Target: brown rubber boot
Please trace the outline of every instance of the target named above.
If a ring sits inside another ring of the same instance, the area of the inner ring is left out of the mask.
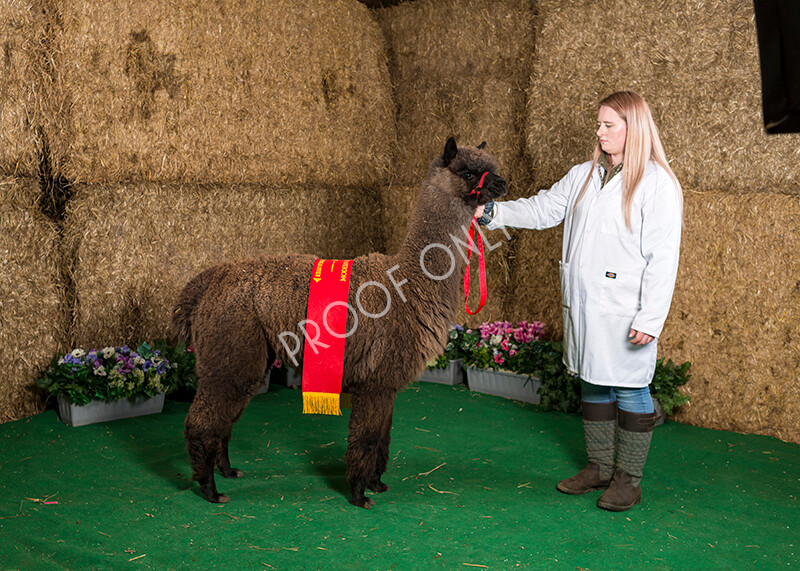
[[[617,469],[607,490],[602,494],[597,503],[598,507],[612,511],[624,511],[641,502],[642,494],[640,483],[649,450],[653,428],[657,417],[657,413],[634,413],[619,409],[619,443],[617,453]]]
[[[580,495],[596,490],[606,489],[610,484],[614,470],[614,457],[616,445],[616,420],[617,410],[616,403],[593,403],[581,402],[582,410],[584,431],[588,461],[588,465],[573,477],[560,481],[557,486],[558,490],[564,493],[574,495]]]

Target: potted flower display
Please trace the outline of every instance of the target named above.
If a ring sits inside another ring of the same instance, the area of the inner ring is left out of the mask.
[[[470,390],[537,404],[542,400],[538,390],[541,385],[541,380],[535,377],[530,357],[530,347],[541,339],[545,333],[543,323],[522,321],[514,325],[506,321],[497,321],[492,323],[484,323],[478,329],[465,331],[462,346],[467,353],[464,360],[466,366],[467,382]]]
[[[57,399],[60,417],[65,424],[75,426],[160,412],[163,408],[165,393],[176,387],[178,378],[177,366],[164,357],[161,351],[144,343],[134,351],[127,346],[85,350],[78,348],[66,354],[56,354],[47,370],[37,384]]]
[[[427,368],[422,372],[420,377],[421,381],[450,385],[462,384],[464,374],[463,361],[468,352],[464,345],[465,327],[457,324],[452,327],[448,334],[448,340],[443,354],[428,364]]]

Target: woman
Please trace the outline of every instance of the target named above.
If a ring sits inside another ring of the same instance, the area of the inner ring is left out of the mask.
[[[616,92],[600,102],[597,121],[597,144],[591,161],[575,166],[551,188],[529,198],[493,204],[478,210],[479,221],[490,229],[505,227],[544,229],[565,222],[560,270],[564,339],[564,365],[581,379],[583,425],[589,464],[575,476],[559,482],[557,489],[568,494],[581,494],[605,488],[597,506],[614,511],[625,511],[642,500],[640,482],[649,448],[655,416],[648,385],[652,380],[657,357],[656,340],[661,332],[669,310],[678,266],[682,211],[681,187],[669,166],[647,103],[636,92]]]

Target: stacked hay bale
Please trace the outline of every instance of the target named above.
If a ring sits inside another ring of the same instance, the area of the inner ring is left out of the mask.
[[[447,136],[455,136],[460,145],[475,145],[487,140],[487,148],[499,161],[513,194],[528,177],[523,155],[525,94],[529,79],[527,62],[532,51],[534,6],[530,0],[416,0],[376,11],[387,40],[397,110],[398,134],[397,167],[393,174],[392,186],[386,194],[387,250],[395,250],[403,239],[421,182],[425,179],[431,161],[442,153]],[[502,303],[509,278],[508,261],[513,255],[513,247],[504,236],[491,238],[493,243],[503,243],[488,258],[490,299],[477,321],[502,317]],[[467,319],[463,311],[458,321]]]
[[[41,190],[38,178],[41,144],[36,128],[42,112],[40,89],[47,81],[47,65],[43,57],[46,33],[43,16],[31,1],[7,0],[0,4],[0,108],[0,422],[13,420],[42,411],[43,401],[34,384],[56,352],[65,348],[68,314],[61,273],[62,254],[58,228],[41,211]]]
[[[798,197],[772,193],[736,194],[714,191],[705,193],[687,192],[681,263],[673,306],[661,342],[661,352],[677,362],[688,360],[693,363],[693,380],[683,387],[692,400],[679,411],[678,420],[715,428],[773,435],[784,440],[800,442],[800,385],[797,381],[800,368],[800,237],[797,224],[800,219],[800,201]]]
[[[311,253],[324,258],[350,258],[380,248],[380,229],[371,213],[378,209],[379,201],[377,195],[362,188],[321,187],[313,185],[203,185],[156,183],[120,183],[105,185],[78,185],[67,215],[66,235],[75,257],[75,280],[78,296],[73,340],[76,346],[95,347],[112,342],[134,344],[146,339],[169,337],[171,309],[183,285],[202,270],[222,261],[236,258],[298,252]]]
[[[53,175],[74,183],[74,196],[66,208],[65,231],[73,261],[72,273],[76,295],[71,344],[87,347],[168,336],[172,305],[181,287],[197,272],[230,258],[294,252],[344,258],[380,249],[383,234],[374,213],[378,209],[377,186],[387,180],[395,137],[394,110],[382,34],[367,8],[355,0],[332,2],[322,0],[210,3],[119,0],[49,0],[48,5],[60,81],[49,94],[58,110],[41,128],[52,145],[48,163]]]
[[[8,0],[0,3],[0,46],[4,46],[0,61],[0,173],[15,176],[35,176],[38,168],[37,145],[34,128],[31,120],[36,108],[36,94],[33,86],[41,76],[41,70],[37,69],[36,60],[30,56],[40,48],[44,29],[40,15],[28,0]]]
[[[39,210],[39,184],[35,181],[10,177],[0,177],[0,372],[0,423],[33,414],[42,410],[42,400],[35,387],[35,381],[47,366],[54,353],[63,348],[68,324],[60,278],[61,251],[56,227]]]
[[[381,33],[370,16],[369,9],[354,0],[331,2],[323,0],[199,3],[188,0],[165,2],[154,0],[50,0],[57,6],[53,18],[62,79],[58,95],[70,100],[68,121],[45,124],[45,131],[53,141],[53,172],[75,182],[114,182],[124,180],[154,180],[218,182],[301,182],[339,185],[374,184],[386,180],[394,134],[394,113]]]
[[[540,2],[527,127],[527,146],[536,180],[532,193],[557,181],[572,165],[589,159],[593,149],[597,102],[612,91],[634,88],[649,101],[674,171],[683,184],[686,200],[686,225],[681,266],[673,309],[661,343],[661,353],[676,360],[691,359],[694,379],[686,389],[694,398],[678,418],[704,426],[761,432],[797,441],[798,420],[785,412],[800,405],[797,389],[797,345],[788,328],[796,327],[797,303],[798,267],[796,263],[797,231],[785,216],[796,211],[800,192],[800,135],[765,136],[761,114],[759,61],[752,3],[745,0],[655,3],[616,0],[574,2],[544,0]],[[552,230],[550,235],[529,232],[519,242],[527,271],[519,276],[513,313],[523,315],[552,308],[548,324],[559,313],[556,277],[561,234]],[[529,283],[546,283],[549,295],[544,299]],[[780,330],[781,335],[749,335],[749,331]]]

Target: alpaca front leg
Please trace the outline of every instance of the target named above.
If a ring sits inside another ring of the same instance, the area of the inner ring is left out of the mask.
[[[352,409],[349,426],[348,448],[346,454],[346,461],[351,492],[350,502],[359,507],[369,509],[376,502],[365,496],[366,488],[380,492],[389,488],[379,479],[385,470],[388,459],[388,441],[395,392],[385,393],[352,394]]]

